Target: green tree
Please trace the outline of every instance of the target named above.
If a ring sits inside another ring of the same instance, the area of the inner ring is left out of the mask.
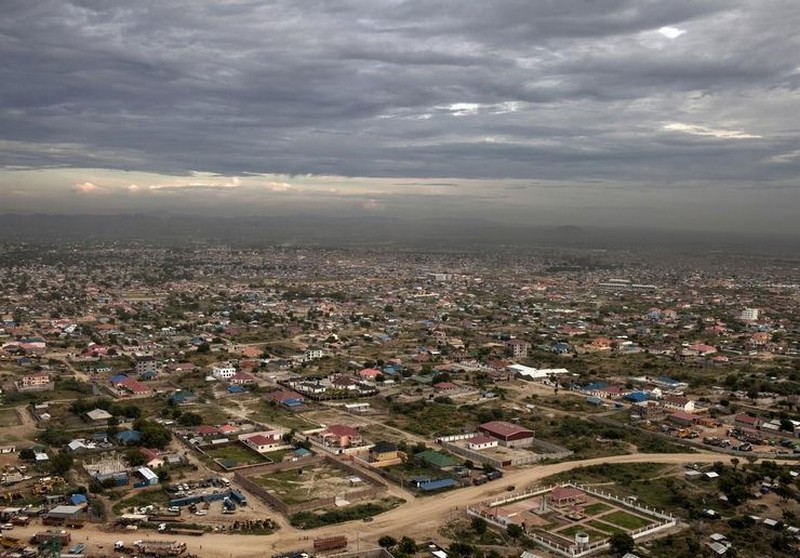
[[[119,420],[117,416],[112,416],[108,421],[108,425],[106,431],[109,438],[114,438],[120,432],[119,425]]]
[[[471,520],[471,528],[477,535],[482,536],[487,530],[487,525],[486,521],[482,518],[477,516],[473,516]]]
[[[162,425],[158,423],[142,419],[138,419],[134,423],[133,427],[141,433],[141,442],[145,447],[149,447],[163,449],[168,445],[171,440],[170,432]]]
[[[620,557],[632,552],[634,549],[635,543],[633,537],[626,533],[616,533],[610,537],[609,541],[611,549],[614,555]]]
[[[398,549],[401,553],[408,554],[413,554],[416,552],[417,544],[415,540],[407,536],[403,536],[399,542]]]
[[[61,476],[65,475],[66,473],[70,471],[74,463],[74,458],[71,454],[64,452],[60,452],[50,459],[49,465],[51,473]]]
[[[128,465],[132,467],[137,467],[143,465],[146,461],[146,457],[138,450],[140,449],[132,448],[125,451],[124,458]]]
[[[31,448],[23,448],[19,453],[19,458],[23,460],[33,460],[35,457],[35,453],[33,449]]]
[[[390,549],[397,545],[397,540],[389,535],[386,535],[379,538],[378,543],[382,548]]]
[[[183,426],[198,426],[202,424],[203,420],[202,416],[200,414],[193,412],[185,412],[180,415],[177,422]]]
[[[521,537],[524,533],[524,531],[520,524],[510,523],[507,527],[507,533],[511,538],[516,540]]]

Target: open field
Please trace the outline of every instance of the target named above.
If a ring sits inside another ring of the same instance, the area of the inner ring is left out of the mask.
[[[245,465],[251,465],[269,462],[269,459],[237,442],[227,445],[205,449],[205,453],[213,459],[228,462],[235,462],[235,465],[226,463],[227,468]]]
[[[603,516],[602,520],[628,530],[635,530],[647,525],[652,522],[646,519],[621,510],[612,512]]]
[[[583,513],[588,516],[596,515],[602,512],[609,510],[610,506],[601,502],[596,502],[598,503],[591,504],[583,508]]]
[[[610,524],[605,523],[599,520],[592,520],[585,523],[594,528],[607,534],[608,535],[612,535],[616,533],[627,533],[627,530]]]
[[[276,495],[287,504],[296,504],[324,498],[341,497],[346,499],[347,493],[363,489],[363,485],[359,483],[354,485],[348,480],[348,475],[339,469],[326,463],[322,463],[306,468],[297,468],[281,471],[276,471],[264,475],[251,477],[252,480]]]
[[[250,419],[258,422],[287,428],[291,430],[300,431],[307,430],[319,427],[319,425],[305,419],[302,415],[293,413],[277,405],[259,400],[245,404]]]
[[[0,427],[5,427],[18,426],[22,424],[22,423],[16,410],[12,409],[2,409],[0,412]]]

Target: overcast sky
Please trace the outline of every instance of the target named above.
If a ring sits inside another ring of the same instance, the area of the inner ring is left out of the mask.
[[[800,0],[516,0],[390,1],[142,0],[118,2],[83,0],[3,0],[0,29],[0,211],[86,213],[148,211],[233,215],[310,214],[475,217],[516,223],[641,226],[800,232]]]

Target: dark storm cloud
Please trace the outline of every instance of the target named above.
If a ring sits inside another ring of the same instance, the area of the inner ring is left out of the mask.
[[[782,180],[796,171],[797,126],[786,124],[797,117],[799,4],[795,1],[594,0],[474,2],[386,1],[130,1],[4,1],[0,30],[0,163],[12,168],[92,167],[183,175],[195,171],[232,175],[259,173],[400,177],[504,178],[658,180]],[[658,32],[662,27],[673,27],[675,39]]]

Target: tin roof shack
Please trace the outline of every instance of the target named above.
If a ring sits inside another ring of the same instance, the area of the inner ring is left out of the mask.
[[[140,478],[133,484],[134,488],[138,488],[157,485],[159,482],[159,478],[157,474],[148,467],[139,467],[136,471],[136,476]]]
[[[53,508],[43,516],[42,521],[43,525],[78,527],[82,527],[86,520],[86,504],[79,505],[60,505]]]

